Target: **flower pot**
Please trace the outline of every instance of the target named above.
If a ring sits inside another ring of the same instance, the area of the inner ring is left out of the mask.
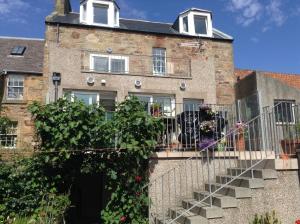
[[[236,134],[236,139],[235,137],[236,145],[236,150],[239,151],[245,151],[245,140],[244,133],[240,133]]]

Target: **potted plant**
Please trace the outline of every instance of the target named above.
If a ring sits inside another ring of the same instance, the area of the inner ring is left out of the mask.
[[[245,151],[245,125],[241,122],[239,122],[236,124],[237,132],[235,132],[235,137],[236,147],[237,151]]]
[[[155,117],[159,117],[162,113],[161,105],[157,103],[153,103],[155,104],[152,104],[150,109],[151,115]]]

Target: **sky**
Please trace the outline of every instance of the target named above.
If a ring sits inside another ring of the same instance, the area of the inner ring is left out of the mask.
[[[295,73],[300,74],[300,0],[117,0],[121,9],[120,12],[123,18],[139,19],[162,22],[174,22],[179,13],[189,8],[194,7],[211,10],[213,13],[213,26],[218,29],[234,37],[234,54],[235,66],[239,68],[288,73]],[[45,28],[44,21],[46,16],[52,12],[54,7],[54,0],[0,0],[0,36],[44,38]],[[79,12],[79,0],[71,0],[73,11]]]

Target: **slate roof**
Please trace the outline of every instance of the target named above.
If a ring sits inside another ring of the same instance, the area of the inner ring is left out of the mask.
[[[274,72],[262,71],[258,71],[247,69],[235,69],[235,74],[237,78],[242,79],[248,76],[257,72],[258,73],[267,77],[273,78],[278,80],[287,85],[294,88],[300,89],[300,74],[291,74]]]
[[[120,18],[119,22],[121,27],[115,28],[104,28],[106,29],[113,29],[126,31],[139,32],[158,34],[172,35],[186,37],[191,37],[190,35],[182,34],[178,31],[173,28],[173,24],[169,23],[151,22],[152,21],[137,20]],[[46,23],[62,24],[69,25],[82,26],[86,26],[98,28],[103,28],[103,27],[89,25],[81,24],[79,18],[79,13],[72,12],[63,16],[59,15],[51,15],[46,19]],[[233,41],[232,37],[214,28],[213,33],[215,39],[220,39]],[[191,36],[194,37],[196,36]]]
[[[0,72],[4,70],[11,72],[34,73],[42,74],[43,70],[44,48],[44,40],[40,39],[19,38],[9,37],[0,37]],[[25,46],[26,48],[23,56],[11,56],[11,50],[16,46]]]

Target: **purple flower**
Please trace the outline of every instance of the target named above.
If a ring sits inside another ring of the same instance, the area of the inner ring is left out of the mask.
[[[199,144],[200,149],[204,149],[208,147],[209,146],[213,145],[215,142],[215,140],[213,139],[208,139],[206,138],[202,140]]]

